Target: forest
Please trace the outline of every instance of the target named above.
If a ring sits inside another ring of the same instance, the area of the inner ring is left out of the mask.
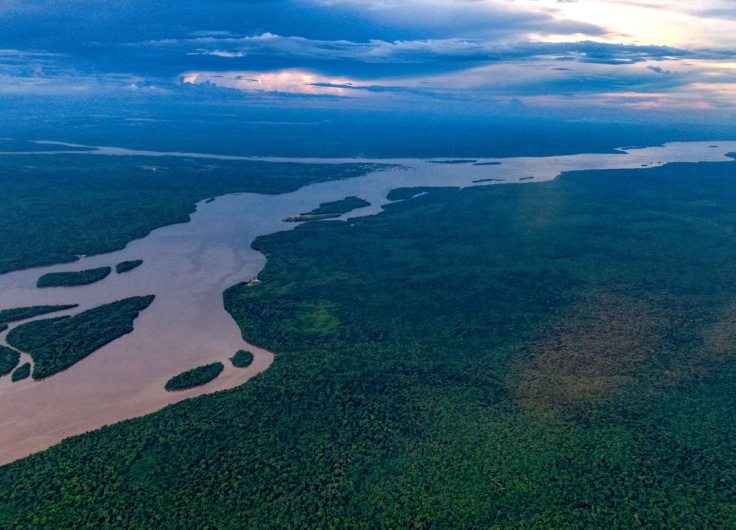
[[[143,263],[143,260],[137,259],[139,260],[134,260],[124,261],[120,263],[116,264],[115,269],[116,267],[116,273],[120,274],[135,269]]]
[[[42,379],[69,368],[103,346],[124,335],[133,331],[133,323],[140,311],[144,310],[154,299],[153,295],[128,298],[100,306],[72,316],[38,320],[23,324],[9,331],[7,337],[8,344],[15,348],[29,353],[34,361],[33,379]]]
[[[3,156],[0,160],[0,218],[0,274],[26,268],[76,261],[80,255],[93,255],[121,249],[131,240],[143,237],[156,228],[170,224],[187,222],[198,201],[226,193],[251,192],[273,194],[290,192],[310,183],[361,176],[382,166],[371,164],[305,164],[160,157],[152,167],[150,157],[126,157],[67,154],[60,159],[26,155]]]
[[[21,365],[16,369],[13,372],[11,376],[11,381],[16,382],[21,380],[26,379],[31,376],[31,364],[27,362]]]
[[[243,350],[239,350],[230,360],[233,366],[237,368],[245,368],[251,365],[253,360],[253,355],[251,352]]]
[[[370,206],[372,203],[354,196],[350,196],[341,200],[322,203],[312,211],[294,216],[287,217],[282,221],[287,222],[300,222],[335,218],[359,208]]]
[[[70,304],[68,305],[48,305],[34,306],[1,310],[0,313],[0,324],[10,323],[54,312],[63,311],[68,309],[72,309],[78,306],[77,304]]]
[[[185,371],[175,376],[168,381],[165,386],[165,390],[170,391],[178,391],[203,385],[213,380],[219,376],[224,369],[224,364],[220,362],[216,362]]]
[[[38,288],[56,287],[69,287],[92,284],[102,280],[108,276],[111,272],[111,267],[98,267],[100,268],[89,269],[80,271],[66,272],[47,273],[38,278],[37,285]]]
[[[0,377],[8,374],[16,368],[20,360],[20,353],[12,349],[2,345],[0,345]]]
[[[736,396],[734,392],[736,325],[736,162],[669,165],[645,169],[565,173],[555,181],[509,186],[407,190],[381,214],[348,222],[310,223],[258,239],[253,245],[269,257],[259,283],[241,283],[225,291],[225,303],[248,341],[278,352],[272,367],[238,388],[183,401],[160,411],[67,439],[50,449],[0,468],[0,525],[3,529],[50,528],[509,528],[736,528]]]

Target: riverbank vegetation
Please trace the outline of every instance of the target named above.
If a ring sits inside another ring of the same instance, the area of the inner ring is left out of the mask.
[[[245,368],[251,365],[253,360],[253,355],[251,352],[243,350],[239,350],[230,360],[233,366],[237,368]]]
[[[731,528],[736,527],[736,396],[735,392],[736,264],[736,162],[676,165],[657,168],[565,174],[555,181],[523,185],[431,190],[416,198],[387,205],[385,214],[344,223],[310,223],[256,240],[255,246],[270,257],[258,283],[242,283],[226,291],[225,304],[249,341],[278,352],[271,368],[240,387],[175,404],[156,413],[67,439],[49,450],[0,468],[0,528],[107,527],[210,528]]]
[[[141,311],[150,305],[155,296],[150,295],[128,298],[94,308],[70,317],[61,317],[39,320],[20,325],[8,332],[7,341],[13,347],[29,353],[34,361],[33,372],[33,379],[42,379],[66,369],[72,366],[103,346],[124,335],[133,331],[133,322]]]
[[[71,287],[91,284],[100,281],[108,276],[111,272],[111,267],[98,267],[100,268],[89,269],[80,271],[66,272],[47,273],[43,275],[37,280],[37,288],[60,287]]]
[[[2,345],[0,345],[0,377],[6,375],[14,370],[20,362],[20,353],[12,349]]]
[[[19,321],[54,312],[62,311],[78,307],[78,304],[70,304],[68,305],[43,305],[8,309],[0,311],[0,324],[4,324]]]
[[[181,373],[167,381],[165,386],[165,390],[170,391],[177,391],[192,388],[203,385],[213,380],[219,376],[224,369],[223,363],[219,362],[201,366]]]
[[[143,263],[143,260],[138,259],[138,260],[123,261],[123,262],[116,264],[115,269],[116,267],[116,273],[119,274],[135,269]]]
[[[82,255],[98,254],[121,249],[131,240],[143,237],[155,228],[175,223],[187,222],[198,201],[226,193],[249,192],[273,194],[290,192],[310,183],[361,176],[383,166],[372,164],[310,164],[237,161],[175,157],[155,157],[155,173],[149,157],[68,154],[50,156],[18,155],[0,157],[0,230],[3,234],[0,244],[0,274],[19,269],[75,261]]]

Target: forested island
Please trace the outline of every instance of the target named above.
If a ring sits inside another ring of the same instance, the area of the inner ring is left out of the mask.
[[[736,415],[734,342],[736,283],[736,209],[736,162],[671,165],[642,169],[566,173],[554,181],[531,185],[402,190],[382,214],[345,223],[310,223],[256,240],[255,246],[270,257],[258,283],[242,283],[226,291],[225,302],[247,340],[279,353],[271,368],[241,387],[188,400],[151,414],[68,439],[49,450],[0,468],[0,528],[130,527],[375,528],[727,528],[736,527]]]
[[[11,377],[11,381],[15,382],[26,379],[30,377],[31,371],[31,364],[26,362],[13,371]]]
[[[356,209],[366,207],[371,205],[371,203],[355,196],[351,196],[341,200],[322,203],[312,211],[294,216],[287,217],[282,220],[285,222],[300,222],[318,220],[324,219],[337,218]]]
[[[245,368],[251,365],[253,360],[253,355],[251,352],[243,350],[239,350],[230,360],[233,366],[237,368]]]
[[[141,297],[131,297],[88,310],[71,317],[60,317],[33,321],[19,326],[9,331],[7,337],[7,342],[13,347],[29,353],[34,361],[33,372],[33,379],[42,379],[66,369],[72,366],[103,346],[124,335],[133,331],[133,322],[141,311],[150,305],[155,296],[150,295]]]
[[[71,287],[91,284],[100,281],[108,276],[111,272],[111,267],[98,267],[100,268],[89,269],[80,271],[68,272],[46,273],[39,278],[36,286],[40,288],[57,287]]]
[[[176,391],[183,390],[203,385],[213,380],[219,376],[224,369],[223,363],[219,362],[201,366],[181,373],[167,381],[165,388],[168,391]]]
[[[43,305],[8,309],[0,311],[0,324],[5,324],[27,319],[46,314],[71,309],[78,307],[78,304],[68,304],[66,305]]]
[[[138,260],[123,261],[123,262],[116,264],[116,273],[119,274],[130,271],[136,268],[142,264],[143,260],[138,259]]]
[[[0,345],[0,377],[8,374],[16,368],[20,360],[20,353],[12,349],[2,345]]]

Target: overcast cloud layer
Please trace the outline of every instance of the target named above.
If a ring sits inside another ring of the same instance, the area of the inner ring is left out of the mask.
[[[278,98],[284,105],[351,105],[368,108],[419,106],[438,101],[450,104],[523,106],[528,109],[621,109],[626,112],[724,114],[736,109],[736,38],[732,30],[735,13],[732,0],[629,1],[573,0],[163,0],[156,2],[140,0],[6,0],[0,4],[0,94],[55,96],[121,97],[144,93],[149,97],[187,97],[197,85],[197,93],[248,99]]]

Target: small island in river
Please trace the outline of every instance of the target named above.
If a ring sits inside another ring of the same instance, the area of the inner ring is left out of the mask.
[[[252,353],[248,351],[243,350],[239,350],[230,360],[233,366],[237,368],[245,368],[251,365],[254,357]]]
[[[319,207],[309,212],[284,218],[282,222],[301,222],[333,218],[337,218],[356,209],[366,207],[371,205],[371,203],[355,196],[350,196],[341,200],[321,203]]]
[[[143,260],[139,259],[138,260],[124,261],[119,263],[115,266],[117,275],[135,269],[143,263]]]
[[[183,390],[203,385],[217,378],[224,369],[223,363],[218,362],[198,367],[181,373],[175,376],[168,381],[165,386],[165,390],[172,391]]]
[[[106,277],[111,273],[111,267],[101,267],[97,268],[73,272],[68,272],[48,273],[43,275],[38,279],[37,288],[58,287],[71,287],[91,284],[100,281]]]

